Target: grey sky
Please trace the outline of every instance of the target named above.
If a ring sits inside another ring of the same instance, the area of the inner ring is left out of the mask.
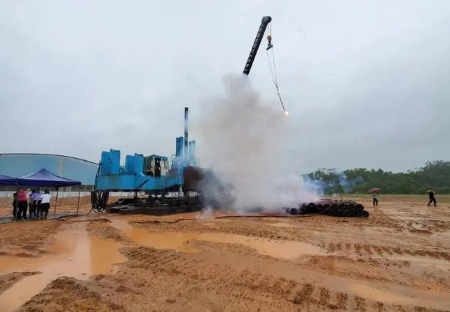
[[[0,152],[33,152],[65,154],[97,161],[103,149],[118,148],[124,153],[174,154],[175,137],[183,134],[183,106],[189,105],[193,125],[190,134],[192,138],[199,137],[195,125],[201,103],[208,97],[223,93],[222,76],[242,71],[262,16],[271,14],[273,39],[280,88],[290,115],[290,130],[286,137],[292,144],[292,153],[298,153],[300,170],[313,170],[320,167],[350,168],[355,167],[381,168],[396,171],[416,168],[433,159],[449,159],[450,151],[450,1],[376,0],[330,1],[198,1],[30,1],[0,0]],[[265,51],[261,48],[250,75],[253,84],[264,97],[279,105],[270,76]],[[201,154],[201,141],[197,147]]]

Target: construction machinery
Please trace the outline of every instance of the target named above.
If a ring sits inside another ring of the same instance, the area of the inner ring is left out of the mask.
[[[275,58],[273,50],[274,47],[272,43],[272,33],[270,24],[273,19],[269,16],[264,16],[261,21],[260,27],[259,27],[244,68],[243,73],[248,76],[249,75],[258,51],[260,47],[263,37],[268,27],[269,27],[267,38],[267,45],[266,49],[268,61],[270,67],[271,77],[273,81],[280,103],[285,115],[289,115],[289,111],[286,111],[282,97],[280,92],[278,83],[277,72],[275,62]],[[272,53],[271,57],[269,54],[269,49]]]
[[[214,180],[214,185],[220,185],[211,171],[198,167],[195,153],[196,145],[195,140],[189,142],[188,131],[188,120],[189,108],[185,106],[185,122],[184,137],[176,137],[176,150],[170,161],[167,156],[155,155],[145,156],[141,154],[126,155],[124,165],[120,164],[121,155],[119,150],[103,151],[95,179],[94,189],[91,193],[92,208],[96,211],[103,211],[125,213],[141,213],[161,215],[199,210],[204,205],[210,205],[214,206],[217,202],[216,196],[210,194],[206,197],[200,193],[201,186]],[[114,203],[108,205],[109,196],[111,192],[127,192],[132,195],[125,198],[121,198]],[[222,193],[218,189],[217,197]]]
[[[169,160],[167,156],[155,155],[145,156],[141,154],[127,155],[123,166],[120,165],[120,150],[103,151],[95,181],[95,186],[91,194],[92,208],[96,211],[106,210],[110,212],[127,213],[142,213],[159,215],[193,211],[202,209],[204,207],[218,208],[231,207],[233,203],[232,190],[234,186],[225,184],[210,170],[198,167],[195,155],[196,141],[189,141],[188,132],[188,107],[185,107],[184,130],[184,137],[176,137],[176,154]],[[324,200],[308,203],[299,203],[297,207],[279,208],[279,213],[286,212],[293,215],[317,213],[343,217],[358,216],[367,217],[368,213],[361,204],[349,201]],[[269,24],[273,19],[269,16],[264,16],[262,20],[243,71],[244,75],[249,75],[263,37]],[[110,192],[129,192],[132,196],[121,198],[114,203],[108,204]],[[284,105],[279,92],[276,76],[276,69],[271,69],[272,75],[282,107],[286,115],[289,115],[284,109]],[[267,51],[273,50],[271,31],[269,27]],[[255,212],[259,210],[256,206]]]
[[[327,199],[323,199],[316,202],[304,203],[300,203],[297,207],[283,208],[284,211],[293,215],[302,214],[306,214],[316,213],[325,214],[333,216],[346,217],[368,217],[369,213],[365,211],[363,205],[352,201],[347,201]],[[290,115],[286,110],[279,90],[276,72],[275,60],[273,52],[272,35],[270,24],[273,19],[269,16],[264,16],[261,21],[261,23],[252,46],[242,74],[249,75],[263,38],[268,27],[269,29],[267,36],[267,47],[266,49],[272,77],[281,105],[285,114]],[[269,55],[269,50],[272,50],[272,59]]]
[[[273,19],[269,16],[264,16],[261,21],[261,24],[259,28],[255,39],[250,52],[246,63],[244,69],[243,73],[248,76],[250,72],[260,46],[264,35],[269,24],[272,20]],[[271,33],[270,35],[269,33],[267,50],[269,50],[274,47],[273,46],[271,42],[272,38],[271,37]]]
[[[230,206],[233,201],[229,191],[231,187],[222,183],[211,171],[196,166],[195,151],[195,141],[189,141],[188,134],[188,108],[185,106],[185,122],[184,137],[176,137],[176,153],[170,161],[168,157],[159,155],[145,156],[141,154],[127,155],[123,166],[119,165],[121,157],[119,150],[103,151],[95,181],[94,189],[91,193],[92,208],[96,211],[106,210],[110,212],[131,213],[166,214],[197,210],[204,206],[215,208],[222,206]],[[244,69],[244,74],[249,74],[268,24],[272,21],[271,16],[264,16],[262,21]],[[126,198],[121,198],[114,203],[108,205],[109,196],[111,192],[127,192],[133,195]],[[267,51],[273,47],[269,34]],[[208,189],[206,193],[202,194],[201,189]]]

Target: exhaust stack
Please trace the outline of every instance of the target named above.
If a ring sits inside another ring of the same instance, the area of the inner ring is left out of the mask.
[[[185,161],[189,161],[189,157],[188,134],[188,115],[189,111],[188,107],[185,107],[184,124],[184,152],[183,150],[184,159]]]

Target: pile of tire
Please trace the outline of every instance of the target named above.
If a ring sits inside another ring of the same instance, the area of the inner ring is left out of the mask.
[[[331,216],[342,217],[362,217],[366,218],[369,217],[369,212],[365,210],[363,205],[354,201],[338,201],[322,202],[317,202],[303,203],[299,209],[293,208],[286,209],[286,212],[292,214],[322,214]]]

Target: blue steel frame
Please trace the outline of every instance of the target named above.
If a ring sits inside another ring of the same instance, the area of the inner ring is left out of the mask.
[[[195,141],[189,141],[189,153],[184,153],[184,138],[179,136],[176,140],[176,153],[171,165],[168,175],[159,177],[150,176],[144,175],[144,158],[143,154],[126,155],[124,167],[120,165],[120,150],[102,151],[101,160],[98,172],[96,176],[94,189],[101,191],[135,191],[158,192],[173,190],[177,190],[184,185],[184,180],[183,173],[185,167],[191,165],[196,166],[195,155]],[[168,157],[161,156],[157,156],[166,160]]]

